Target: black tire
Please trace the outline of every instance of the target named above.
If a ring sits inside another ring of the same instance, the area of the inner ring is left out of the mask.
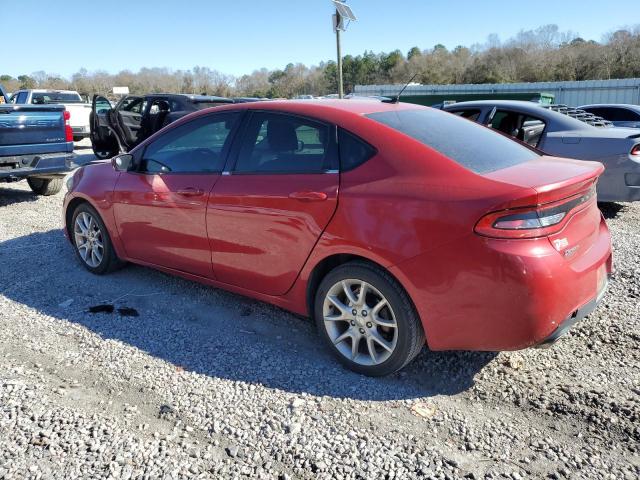
[[[58,177],[45,179],[45,178],[28,177],[27,181],[32,191],[38,195],[46,196],[50,196],[59,193],[62,188],[63,182],[63,177]]]
[[[110,147],[107,149],[103,149],[97,148],[93,145],[93,141],[92,144],[92,148],[93,152],[97,159],[102,160],[109,159],[117,155],[118,155],[119,151],[118,149],[114,149]]]
[[[92,273],[100,275],[112,272],[124,266],[126,262],[119,259],[114,249],[107,229],[98,212],[88,203],[82,203],[76,207],[73,213],[71,222],[68,226],[69,230],[69,234],[76,254],[83,266]],[[89,265],[82,257],[75,238],[74,230],[78,216],[83,212],[88,214],[95,220],[102,234],[103,255],[99,264],[95,266]]]
[[[415,358],[425,345],[425,336],[421,322],[408,296],[400,284],[386,271],[372,264],[362,261],[353,261],[337,267],[328,273],[321,282],[315,295],[314,316],[319,333],[338,360],[348,368],[358,373],[370,376],[382,376],[391,374],[401,369]],[[365,281],[379,291],[387,301],[394,313],[397,326],[397,339],[394,350],[386,360],[375,365],[363,365],[345,357],[333,343],[325,326],[323,313],[325,297],[332,287],[344,279]]]
[[[76,136],[77,137],[73,137],[73,141],[77,143],[78,142],[82,141],[84,137]]]

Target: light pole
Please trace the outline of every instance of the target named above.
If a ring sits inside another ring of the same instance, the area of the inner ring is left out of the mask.
[[[340,32],[346,30],[344,22],[345,19],[349,21],[355,21],[356,17],[350,7],[344,2],[347,0],[331,0],[337,10],[333,16],[333,24],[336,35],[337,59],[338,95],[341,100],[344,96],[342,58],[341,49]]]

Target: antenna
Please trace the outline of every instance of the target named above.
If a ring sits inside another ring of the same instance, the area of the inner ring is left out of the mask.
[[[418,74],[420,72],[416,72],[410,79],[402,88],[398,93],[398,94],[390,99],[381,100],[383,101],[381,102],[388,103],[397,103],[399,102],[400,96],[409,85],[415,78]]]

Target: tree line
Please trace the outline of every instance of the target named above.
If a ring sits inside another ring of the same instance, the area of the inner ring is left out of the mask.
[[[415,81],[424,84],[501,83],[624,78],[640,77],[640,25],[617,30],[609,34],[600,42],[586,40],[571,32],[561,32],[557,25],[546,25],[534,30],[522,31],[504,42],[495,34],[489,36],[486,42],[468,47],[458,46],[450,50],[440,44],[428,49],[413,47],[406,54],[398,50],[387,53],[364,52],[361,56],[346,55],[343,59],[345,91],[352,92],[355,85],[405,83],[415,74]],[[264,68],[238,77],[227,75],[209,67],[197,66],[189,70],[174,70],[167,68],[143,68],[137,72],[126,70],[113,74],[103,71],[89,72],[83,68],[69,78],[41,71],[18,76],[0,75],[0,81],[8,92],[26,88],[74,89],[83,94],[109,94],[114,86],[128,86],[132,94],[163,92],[200,93],[223,96],[278,97],[291,98],[302,94],[323,95],[337,92],[337,64],[331,60],[312,66],[290,63],[283,69],[269,70]]]

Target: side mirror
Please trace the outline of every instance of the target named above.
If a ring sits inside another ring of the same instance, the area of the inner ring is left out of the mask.
[[[130,154],[121,154],[113,157],[111,161],[114,169],[121,172],[129,170],[133,163],[133,156]]]

